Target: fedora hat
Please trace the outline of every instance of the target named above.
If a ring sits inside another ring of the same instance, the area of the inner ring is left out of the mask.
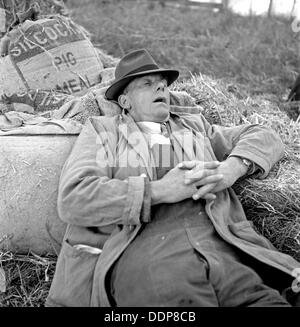
[[[131,52],[122,57],[115,70],[115,78],[111,86],[106,90],[105,95],[108,100],[113,100],[117,101],[119,96],[127,85],[135,78],[145,75],[156,73],[160,73],[167,78],[168,86],[174,82],[179,76],[179,71],[170,69],[163,69],[159,67],[153,58],[150,54],[146,49],[139,49]]]

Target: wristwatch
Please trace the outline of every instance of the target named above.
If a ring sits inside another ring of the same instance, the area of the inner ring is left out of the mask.
[[[253,162],[245,158],[241,157],[241,159],[244,165],[248,167],[248,171],[249,169],[253,163]]]
[[[255,168],[253,167],[255,167],[253,162],[252,161],[242,157],[239,158],[241,159],[243,164],[247,167],[247,174],[251,174],[253,173]]]
[[[233,156],[239,158],[243,164],[244,165],[247,167],[247,173],[246,171],[245,175],[250,175],[254,173],[255,169],[255,164],[250,160],[240,156]]]

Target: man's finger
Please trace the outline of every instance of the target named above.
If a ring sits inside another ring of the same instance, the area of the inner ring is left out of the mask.
[[[197,182],[201,180],[201,181],[205,179],[210,176],[218,176],[217,179],[218,179],[220,174],[218,174],[217,170],[209,169],[202,169],[204,170],[195,171],[197,172],[189,171],[185,172],[185,184],[189,184]],[[204,181],[202,185],[203,185],[208,183]]]
[[[195,168],[195,170],[201,169],[213,169],[218,167],[221,163],[218,161],[199,161],[193,160],[191,161],[184,161],[180,163],[179,163],[178,167],[182,169],[191,169]]]
[[[194,184],[197,186],[202,186],[207,184],[216,183],[220,182],[224,177],[224,175],[222,174],[214,174],[201,179],[202,180],[197,180]]]
[[[210,200],[215,200],[216,199],[216,195],[212,193],[208,193],[204,195],[203,198],[203,199]]]
[[[221,162],[217,161],[206,161],[208,162],[203,162],[203,167],[206,169],[214,169],[220,166]]]
[[[194,160],[190,161],[184,161],[178,164],[178,167],[182,169],[190,169],[194,168],[197,165],[198,161]]]
[[[198,200],[199,198],[203,198],[206,194],[211,192],[214,188],[216,184],[217,183],[210,183],[212,184],[207,184],[201,187],[197,192],[192,195],[194,196],[192,196],[194,200]]]

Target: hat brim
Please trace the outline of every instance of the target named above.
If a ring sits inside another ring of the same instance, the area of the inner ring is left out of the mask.
[[[178,77],[179,75],[179,71],[175,70],[167,69],[156,69],[154,70],[150,70],[132,74],[126,76],[119,80],[113,82],[113,84],[107,89],[105,93],[105,97],[109,100],[112,100],[117,101],[119,96],[127,85],[131,82],[130,81],[137,77],[141,77],[142,76],[156,73],[160,73],[168,78],[167,79],[168,86],[172,84]]]

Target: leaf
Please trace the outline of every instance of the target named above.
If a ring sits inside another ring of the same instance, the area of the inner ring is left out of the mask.
[[[5,270],[4,272],[3,268],[0,267],[0,292],[4,293],[5,291],[6,293],[6,279]]]

